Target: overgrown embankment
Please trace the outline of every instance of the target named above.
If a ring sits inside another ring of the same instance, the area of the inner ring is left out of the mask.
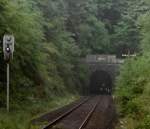
[[[117,97],[118,107],[120,114],[120,119],[121,117],[119,129],[149,129],[150,127],[150,76],[150,51],[149,53],[150,47],[150,36],[149,38],[150,32],[150,14],[149,12],[141,17],[140,16],[141,35],[142,39],[141,43],[141,47],[142,51],[141,52],[137,57],[130,59],[128,59],[121,69],[121,73],[117,81],[116,95]]]
[[[59,6],[55,2],[47,1],[40,2],[42,1],[27,0],[29,1],[21,0],[17,0],[13,1],[9,0],[0,0],[0,35],[1,41],[4,34],[10,33],[14,35],[16,40],[15,45],[15,49],[14,58],[11,63],[10,88],[10,113],[6,113],[6,65],[3,59],[2,44],[0,46],[0,129],[25,129],[27,128],[32,117],[37,115],[43,112],[52,110],[54,107],[57,108],[66,104],[74,100],[82,90],[81,87],[84,83],[86,76],[86,68],[80,65],[80,56],[81,51],[75,43],[75,40],[71,37],[71,33],[65,29],[64,19],[64,15],[57,12],[58,9],[62,14],[63,7],[60,11]]]
[[[8,0],[4,0],[0,2],[0,31],[1,41],[4,33],[10,33],[14,35],[16,40],[15,45],[15,49],[14,58],[11,63],[10,88],[10,109],[15,110],[21,108],[24,103],[35,102],[33,101],[39,100],[43,101],[43,99],[52,99],[58,96],[66,96],[69,94],[77,94],[82,91],[80,86],[84,85],[85,79],[87,74],[86,69],[80,63],[80,56],[81,51],[79,47],[75,44],[75,40],[71,37],[71,33],[65,29],[64,19],[63,21],[64,14],[58,14],[57,10],[59,6],[54,4],[54,2],[46,1],[50,3],[42,2],[31,0],[27,1],[21,0],[12,1]],[[0,47],[0,108],[4,108],[6,104],[5,100],[6,92],[6,64],[3,59],[2,44]],[[53,7],[50,6],[53,2]],[[53,11],[53,15],[51,14]]]
[[[147,12],[149,6],[146,2],[150,0],[104,0],[42,0],[0,0],[0,35],[1,41],[4,33],[9,33],[14,34],[16,40],[15,47],[14,59],[11,63],[11,75],[10,98],[10,105],[11,113],[9,114],[2,113],[4,108],[6,107],[6,65],[3,59],[2,44],[0,46],[0,107],[2,119],[0,121],[0,127],[2,128],[21,129],[25,125],[27,117],[30,117],[33,111],[35,115],[47,109],[45,105],[47,103],[53,103],[53,101],[57,101],[57,97],[70,98],[67,96],[75,96],[83,92],[86,88],[86,81],[88,73],[86,68],[80,64],[80,58],[83,58],[87,54],[116,54],[120,56],[122,53],[126,53],[129,51],[132,53],[139,51],[139,44],[140,38],[138,25],[136,21],[138,16]],[[142,47],[149,50],[147,46],[149,42],[148,31],[149,20],[147,16],[145,16],[145,25],[143,32],[146,38],[143,38],[143,42],[147,42],[147,45]],[[26,118],[24,114],[29,114]],[[142,55],[140,58],[144,60]],[[138,58],[137,61],[141,62]],[[13,115],[17,113],[19,115]],[[53,105],[56,106],[55,102]],[[23,120],[19,122],[22,118]]]
[[[12,111],[8,113],[7,114],[6,109],[0,109],[0,129],[28,129],[32,126],[32,129],[39,129],[42,127],[38,126],[33,126],[31,124],[31,120],[42,115],[51,111],[56,110],[56,109],[71,103],[72,102],[79,98],[79,96],[68,95],[64,97],[55,97],[55,99],[45,100],[41,101],[41,100],[34,101],[31,105],[31,103],[28,103],[20,105],[20,106],[25,108],[21,109],[21,108],[16,111],[17,110]]]

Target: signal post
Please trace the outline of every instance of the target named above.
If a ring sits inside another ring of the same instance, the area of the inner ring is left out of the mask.
[[[6,106],[8,113],[9,111],[9,104],[10,98],[9,100],[10,96],[9,95],[10,91],[9,93],[10,85],[10,62],[13,58],[14,48],[15,39],[13,35],[7,35],[9,34],[5,35],[4,34],[3,41],[3,47],[4,59],[7,65],[7,100],[6,104],[7,108]]]

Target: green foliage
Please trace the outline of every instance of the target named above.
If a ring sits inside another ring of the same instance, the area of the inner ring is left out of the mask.
[[[14,34],[16,40],[14,58],[13,62],[11,64],[11,87],[10,91],[11,99],[11,109],[15,111],[20,109],[25,110],[27,107],[23,105],[33,105],[39,109],[38,107],[42,101],[51,100],[57,97],[67,96],[67,94],[85,93],[87,88],[88,69],[83,65],[81,65],[81,58],[88,54],[109,54],[111,53],[119,55],[130,51],[132,53],[137,52],[141,49],[143,50],[142,55],[134,59],[129,59],[122,68],[122,71],[117,83],[118,85],[117,93],[122,103],[122,113],[126,113],[129,115],[138,114],[138,118],[143,118],[143,121],[138,126],[143,128],[147,126],[149,117],[145,117],[149,106],[143,106],[145,102],[149,104],[146,98],[149,98],[149,81],[148,79],[149,73],[148,69],[150,60],[149,58],[150,26],[149,22],[150,18],[149,12],[145,13],[149,10],[149,0],[99,0],[43,0],[45,1],[37,0],[0,0],[0,39],[6,33]],[[6,90],[6,65],[3,60],[2,45],[0,45],[0,108],[4,108],[6,104],[5,102]],[[6,118],[6,121],[2,121],[3,125],[0,125],[0,128],[9,128],[12,126],[17,129],[21,125],[15,125],[20,119],[24,119],[24,116],[15,116],[19,119],[13,123],[9,122],[15,117],[8,116],[3,114]],[[46,108],[44,104],[39,108]],[[139,45],[141,37],[143,42]],[[33,113],[35,115],[40,110],[38,110]],[[37,105],[32,104],[39,102]],[[139,18],[141,22],[137,22]],[[20,124],[25,126],[25,123]],[[141,105],[138,103],[144,103]]]
[[[80,67],[80,57],[89,53],[107,53],[114,52],[117,46],[113,47],[112,41],[110,41],[113,31],[111,31],[114,27],[119,21],[121,17],[121,4],[118,0],[118,3],[114,2],[110,0],[106,1],[85,0],[71,1],[60,0],[52,1],[48,0],[42,1],[28,0],[30,1],[19,0],[13,1],[5,0],[0,3],[1,10],[0,19],[0,32],[1,38],[4,33],[12,33],[15,35],[16,39],[15,51],[14,56],[15,54],[14,60],[11,66],[11,73],[15,73],[11,79],[11,91],[12,99],[14,102],[21,103],[24,101],[31,101],[34,99],[39,98],[52,97],[56,95],[63,95],[71,91],[75,93],[84,85],[88,72]],[[4,100],[5,92],[4,94],[6,75],[5,68],[5,64],[1,56],[1,64],[0,62],[1,74],[0,79],[1,91],[0,95],[2,98],[0,101],[4,106]],[[123,43],[129,41],[124,38],[123,34],[121,35],[116,35],[122,39]],[[126,29],[124,30],[127,37],[132,31],[130,32]],[[118,14],[113,19],[109,18],[115,14]],[[116,29],[116,33],[122,30]],[[15,103],[11,106],[16,107]],[[125,29],[127,25],[125,23],[124,27]],[[130,41],[128,45],[132,46]],[[104,17],[106,15],[110,17]],[[116,8],[113,7],[120,7]]]
[[[35,99],[52,98],[59,95],[61,96],[65,95],[69,92],[74,93],[81,89],[82,82],[85,78],[83,77],[80,81],[78,77],[81,71],[79,66],[79,59],[81,51],[75,43],[72,37],[70,32],[66,31],[64,22],[65,16],[62,10],[58,9],[63,6],[62,2],[57,1],[53,2],[49,1],[38,2],[33,0],[26,1],[22,0],[18,0],[14,1],[4,0],[6,1],[0,2],[0,6],[2,11],[0,15],[0,32],[1,38],[4,33],[13,33],[16,39],[15,48],[14,59],[11,65],[11,87],[10,91],[11,99],[11,109],[19,108],[18,104],[26,103],[31,102]],[[0,74],[0,97],[1,95],[0,102],[2,107],[6,106],[5,105],[5,83],[6,79],[5,64],[3,61],[2,53],[1,51]],[[76,71],[80,71],[78,74]]]
[[[128,60],[126,64],[123,67],[119,79],[118,77],[117,85],[116,94],[119,100],[121,107],[121,112],[120,112],[122,116],[130,116],[130,117],[139,121],[139,127],[141,123],[146,122],[147,121],[144,121],[148,114],[149,115],[150,115],[149,112],[150,112],[149,108],[150,104],[149,102],[150,96],[149,83],[149,70],[148,70],[150,66],[149,61],[150,63],[150,58],[146,56],[141,56],[143,57],[138,57],[138,59],[136,59]],[[136,126],[136,121],[135,124]],[[146,129],[146,124],[145,127]]]
[[[120,57],[122,53],[124,53],[126,54],[130,52],[131,54],[139,52],[140,48],[139,46],[140,42],[140,27],[138,23],[138,17],[142,15],[149,10],[149,6],[142,0],[136,0],[130,1],[132,0],[128,0],[120,2],[121,8],[122,6],[121,10],[122,10],[120,14],[121,16],[121,17],[119,21],[115,26],[114,24],[114,29],[115,33],[112,34],[113,48],[118,54]]]
[[[0,27],[1,29],[0,34],[2,37],[4,33],[11,33],[15,35],[16,41],[15,47],[16,47],[15,53],[14,62],[12,63],[11,72],[16,74],[12,75],[11,82],[12,86],[11,87],[11,92],[13,99],[17,99],[17,101],[22,101],[22,96],[25,97],[24,93],[30,93],[33,91],[29,92],[25,91],[30,89],[32,90],[34,82],[35,81],[33,75],[37,73],[37,68],[35,67],[37,64],[38,58],[38,54],[40,50],[40,43],[41,43],[43,39],[42,24],[41,26],[42,18],[40,13],[36,8],[32,8],[30,1],[28,3],[24,1],[7,1],[3,2],[2,1],[3,11],[0,15],[0,19],[1,23]],[[4,63],[2,63],[1,64],[3,71],[1,72],[1,76],[5,75],[4,70]],[[1,86],[5,87],[5,78],[3,78],[2,82],[1,80],[2,85]],[[2,58],[1,61],[2,62]]]
[[[33,129],[38,129],[44,127],[42,126],[48,123],[46,122],[40,123],[41,126],[39,126],[31,125],[31,120],[35,118],[35,116],[38,117],[42,115],[43,115],[43,113],[49,112],[56,109],[68,104],[74,101],[79,97],[77,96],[73,96],[69,95],[65,97],[55,97],[55,100],[41,101],[36,101],[28,106],[27,107],[24,103],[23,106],[25,107],[24,110],[20,110],[13,112],[8,113],[4,110],[1,109],[0,112],[0,128],[3,129],[29,129],[31,127]]]
[[[121,69],[121,73],[117,81],[116,95],[119,100],[121,108],[120,114],[123,116],[127,119],[130,117],[134,122],[133,123],[133,128],[138,129],[147,129],[150,127],[149,123],[150,123],[149,115],[150,117],[150,101],[149,103],[150,95],[150,85],[149,78],[150,72],[149,70],[150,66],[149,45],[150,39],[148,35],[150,34],[150,30],[148,26],[150,25],[148,21],[150,17],[149,12],[147,12],[147,13],[140,17],[141,34],[142,36],[141,47],[142,51],[141,55],[136,57],[132,59],[128,59]],[[124,126],[128,127],[127,126],[126,123]]]
[[[150,116],[148,114],[140,123],[140,125],[135,129],[149,129],[150,125]]]
[[[81,24],[79,27],[80,37],[79,35],[79,40],[82,44],[80,45],[83,50],[86,51],[86,50],[83,49],[87,49],[87,52],[87,53],[91,51],[91,53],[95,54],[96,53],[103,53],[103,54],[107,52],[109,49],[110,42],[109,41],[109,36],[107,30],[106,30],[104,25],[100,20],[99,22],[96,18],[92,17],[94,18],[89,18],[88,20],[88,24]]]

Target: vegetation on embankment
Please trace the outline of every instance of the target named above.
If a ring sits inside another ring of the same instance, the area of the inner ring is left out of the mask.
[[[87,54],[97,53],[100,54],[106,54],[110,53],[119,55],[124,52],[129,48],[136,48],[130,52],[138,51],[137,50],[139,40],[138,35],[138,29],[135,28],[136,22],[133,22],[133,17],[130,18],[125,16],[132,8],[127,9],[129,2],[131,6],[135,1],[128,0],[128,2],[125,0],[116,2],[108,0],[107,1],[91,0],[83,1],[85,0],[54,0],[56,1],[47,0],[43,1],[39,0],[17,0],[13,1],[9,0],[0,0],[0,33],[1,41],[4,33],[9,33],[14,34],[16,40],[15,47],[14,59],[11,63],[11,68],[10,107],[13,111],[21,107],[22,103],[30,102],[31,104],[34,100],[55,99],[55,96],[64,96],[70,93],[74,94],[79,93],[83,93],[83,90],[87,89],[86,86],[88,72],[86,68],[80,64],[80,59]],[[4,108],[6,105],[6,65],[3,59],[2,44],[0,46],[0,108]],[[127,38],[132,32],[133,36]],[[145,3],[140,10],[141,10],[145,7]],[[132,43],[134,40],[134,46]]]
[[[116,54],[120,57],[122,53],[126,53],[129,51],[132,53],[139,51],[140,32],[136,22],[139,15],[147,12],[149,5],[148,7],[144,0],[66,0],[0,0],[0,35],[1,41],[4,33],[13,33],[16,39],[15,48],[14,59],[11,63],[11,75],[10,98],[10,103],[11,113],[7,114],[3,113],[3,110],[6,106],[6,65],[3,59],[2,44],[0,46],[0,118],[1,128],[12,129],[21,128],[25,125],[27,117],[32,117],[31,112],[35,112],[33,116],[47,109],[45,103],[51,101],[50,104],[55,105],[52,101],[57,101],[56,97],[65,98],[71,95],[75,95],[81,93],[87,89],[86,85],[88,73],[86,68],[80,64],[80,59],[84,57],[87,54]],[[146,19],[145,21],[145,25],[149,24]],[[148,41],[148,35],[147,38],[143,38]],[[18,119],[20,124],[18,126]],[[23,118],[22,122],[19,121]],[[143,33],[146,34],[143,29]],[[25,121],[25,123],[21,123]]]
[[[76,44],[74,39],[71,36],[71,32],[65,30],[64,15],[61,9],[59,13],[57,11],[59,6],[55,2],[47,1],[40,2],[32,0],[24,1],[26,0],[17,0],[13,1],[7,0],[2,0],[0,3],[0,32],[1,40],[4,33],[9,33],[14,34],[16,40],[15,47],[14,59],[11,63],[11,67],[10,84],[11,82],[10,91],[10,108],[13,110],[20,108],[22,108],[20,105],[38,100],[48,99],[52,99],[56,96],[65,96],[69,94],[77,94],[82,91],[81,86],[85,84],[85,80],[87,72],[85,68],[80,64],[80,56],[81,51]],[[5,107],[6,103],[5,99],[6,93],[6,65],[3,59],[2,46],[1,44],[0,49],[0,108]],[[49,4],[46,2],[50,2]]]
[[[37,117],[39,117],[45,113],[47,113],[61,107],[70,103],[78,99],[79,97],[80,96],[75,96],[69,95],[65,97],[55,97],[55,99],[45,100],[41,101],[37,100],[32,103],[33,104],[28,103],[20,105],[23,108],[14,111],[10,111],[8,114],[6,111],[6,109],[0,109],[0,129],[30,129],[28,128],[36,129],[40,129],[40,127],[48,123],[41,123],[41,125],[37,125],[37,126],[31,124],[31,120]]]
[[[141,16],[140,15],[139,23],[141,30],[141,52],[137,57],[128,59],[122,67],[121,70],[120,76],[118,77],[116,89],[116,94],[119,112],[120,114],[120,124],[118,128],[119,129],[149,129],[150,127],[150,50],[150,12],[148,12]]]
[[[149,65],[150,60],[149,57],[145,55],[145,56],[138,57],[138,59],[136,59],[128,60],[124,66],[123,66],[120,77],[118,79],[116,92],[117,99],[119,106],[120,107],[118,107],[122,123],[121,125],[124,127],[118,129],[122,129],[145,129],[149,129],[150,125],[150,101],[149,103],[150,97],[150,83],[149,78],[150,70],[149,72],[150,64]]]

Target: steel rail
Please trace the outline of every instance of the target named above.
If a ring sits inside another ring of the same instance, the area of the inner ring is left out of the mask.
[[[86,117],[79,128],[77,129],[83,129],[85,127],[89,120],[92,116],[92,115],[97,107],[99,103],[99,99],[98,101],[91,110]]]
[[[54,125],[59,121],[71,113],[85,103],[90,99],[92,98],[90,97],[87,98],[87,99],[75,106],[68,111],[64,113],[55,119],[53,120],[49,123],[47,123],[49,124],[42,128],[43,129],[48,129]]]

